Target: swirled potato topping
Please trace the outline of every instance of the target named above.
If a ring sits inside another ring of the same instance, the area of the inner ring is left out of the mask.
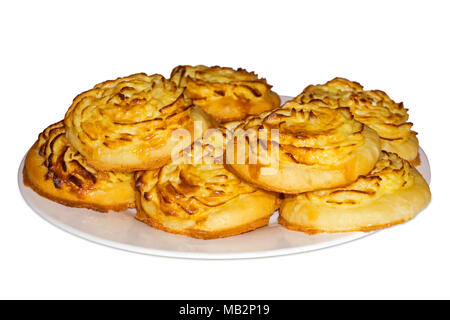
[[[369,201],[375,201],[386,194],[397,192],[403,188],[410,188],[414,183],[414,179],[411,166],[408,161],[402,159],[394,153],[382,151],[380,158],[375,167],[369,174],[360,177],[353,183],[345,187],[309,192],[297,195],[298,201],[302,200],[316,202],[329,206],[357,206]]]
[[[250,147],[246,157],[251,157],[250,153],[255,152],[261,159],[261,163],[265,162],[266,155],[265,150],[274,146],[279,146],[280,154],[280,161],[313,166],[321,165],[328,166],[333,166],[343,160],[355,149],[361,146],[365,141],[362,131],[365,125],[355,120],[347,108],[330,109],[322,102],[316,101],[306,104],[301,104],[291,100],[275,111],[248,118],[245,122],[238,125],[233,129],[238,133],[240,129],[248,134],[247,144],[252,141],[259,141],[259,146],[265,146],[261,148]],[[272,138],[270,133],[273,129],[278,130],[278,141],[274,141],[275,134]]]
[[[144,171],[136,173],[136,186],[146,202],[152,202],[163,213],[168,216],[199,219],[215,207],[220,206],[240,195],[252,193],[258,190],[244,182],[225,169],[221,162],[221,158],[216,158],[210,145],[197,141],[197,149],[188,149],[184,156],[156,171]],[[196,156],[200,156],[198,163],[194,160]]]
[[[376,130],[381,140],[383,150],[397,153],[402,157],[410,161],[414,160],[417,156],[418,143],[415,132],[411,130],[413,124],[408,121],[408,114],[402,102],[398,103],[394,102],[386,93],[380,90],[364,90],[362,86],[358,83],[341,78],[336,78],[322,85],[311,85],[305,88],[303,92],[294,99],[301,103],[307,103],[317,99],[325,102],[331,108],[348,107],[355,118],[357,120]]]
[[[203,137],[181,152],[180,156],[158,170],[136,172],[135,176],[136,182],[136,202],[138,210],[137,219],[155,228],[174,233],[202,239],[211,239],[230,236],[250,231],[268,224],[270,217],[279,205],[278,196],[274,193],[263,191],[243,181],[223,167],[223,140]]]
[[[90,166],[82,155],[68,144],[64,125],[62,121],[48,127],[40,134],[38,139],[27,154],[23,173],[25,185],[29,186],[38,193],[51,200],[70,206],[87,208],[105,212],[109,210],[120,211],[135,206],[133,183],[134,181],[132,173],[125,173],[106,171],[100,171]]]
[[[244,119],[247,115],[253,115],[276,108],[280,105],[280,100],[277,94],[271,90],[271,86],[267,84],[266,80],[258,77],[255,73],[240,69],[235,70],[231,68],[221,67],[216,66],[210,67],[201,65],[197,66],[179,66],[174,69],[171,74],[171,80],[175,82],[178,86],[186,88],[185,94],[188,98],[192,99],[193,103],[211,115],[219,122],[225,122]]]
[[[68,145],[65,133],[63,122],[61,121],[48,127],[39,135],[38,142],[39,155],[44,159],[43,164],[47,169],[45,179],[52,180],[56,189],[66,188],[81,195],[85,194],[103,184],[114,184],[118,182],[132,182],[133,178],[132,174],[116,172],[99,171],[88,165],[84,157],[78,152]]]
[[[259,79],[257,75],[253,72],[249,72],[241,68],[235,70],[231,68],[215,66],[214,67],[210,67],[202,65],[196,66],[178,66],[172,71],[171,80],[175,82],[180,86],[185,87],[189,78],[196,80],[214,83],[234,83],[238,84],[240,81],[243,85],[246,81],[250,84],[253,82],[264,84],[266,83],[265,79]]]
[[[85,157],[92,166],[104,170],[112,170],[129,171],[160,166],[168,160],[170,153],[169,141],[173,130],[192,126],[189,111],[190,103],[183,98],[183,89],[178,87],[172,82],[157,74],[149,76],[145,74],[135,74],[130,76],[97,84],[94,88],[79,95],[75,98],[65,117],[68,141]]]
[[[227,149],[227,164],[242,178],[267,190],[293,194],[309,191],[345,185],[356,180],[359,175],[368,173],[374,166],[379,156],[380,150],[380,139],[374,130],[355,120],[348,108],[329,108],[323,101],[315,100],[304,104],[294,101],[289,101],[279,108],[273,111],[250,117],[241,122],[235,122],[229,123],[224,126],[229,131],[233,131],[233,140],[228,142]]]

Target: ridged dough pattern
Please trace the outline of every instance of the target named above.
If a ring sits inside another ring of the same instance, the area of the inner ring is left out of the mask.
[[[349,185],[342,188],[337,188],[303,193],[297,196],[298,200],[304,199],[308,201],[319,202],[323,205],[335,207],[346,206],[360,205],[367,201],[373,201],[387,193],[391,193],[403,188],[408,188],[414,184],[414,179],[411,165],[393,153],[389,153],[382,151],[380,158],[375,167],[368,175],[360,176],[356,181]]]
[[[431,195],[428,185],[421,175],[408,161],[401,158],[396,154],[383,151],[377,164],[369,174],[360,176],[355,182],[343,187],[307,192],[296,195],[286,195],[282,201],[280,211],[279,222],[287,228],[312,234],[320,232],[334,232],[369,231],[387,227],[410,220],[420,212],[430,201]]]
[[[65,122],[68,139],[72,146],[85,156],[90,164],[99,169],[107,170],[130,171],[160,167],[170,159],[170,152],[175,142],[171,143],[171,133],[176,129],[181,128],[192,129],[192,120],[190,116],[190,103],[183,98],[183,90],[160,75],[135,74],[130,76],[100,83],[93,88],[77,96],[73,102],[65,117]]]
[[[411,130],[413,124],[408,121],[409,116],[402,102],[398,103],[394,102],[386,93],[380,90],[365,90],[359,83],[350,81],[342,78],[336,78],[322,85],[311,85],[305,88],[303,92],[294,99],[298,102],[307,103],[316,99],[323,101],[329,106],[335,108],[344,107],[348,107],[356,120],[360,121],[378,132],[379,137],[380,135],[382,149],[391,152],[397,153],[403,158],[407,160],[412,161],[416,159],[418,150],[418,144],[416,133]]]
[[[195,142],[191,148],[187,148],[182,156],[158,170],[137,172],[135,177],[136,181],[138,213],[136,218],[153,226],[167,231],[205,239],[227,236],[248,231],[267,224],[270,216],[276,209],[277,198],[275,194],[262,191],[244,182],[223,167],[221,154],[217,157],[211,144],[206,143],[201,139]],[[253,204],[250,208],[245,207]]]
[[[379,140],[375,132],[354,119],[348,108],[330,109],[325,103],[316,100],[306,104],[291,101],[271,112],[248,118],[239,124],[231,123],[226,126],[231,127],[237,135],[241,132],[245,133],[246,139],[239,143],[235,143],[234,164],[230,164],[231,168],[247,180],[264,188],[271,190],[289,193],[296,193],[350,183],[355,180],[361,174],[367,174],[373,167],[380,153]],[[278,173],[271,177],[262,177],[261,171],[264,167],[278,166]],[[239,164],[239,156],[245,153],[244,164]],[[273,135],[272,130],[277,130],[278,136]],[[260,181],[261,177],[266,181]]]
[[[266,80],[258,77],[255,73],[241,69],[235,70],[231,68],[219,67],[218,66],[210,67],[201,65],[197,66],[179,66],[174,69],[171,74],[171,80],[175,82],[178,86],[186,88],[185,95],[192,100],[194,104],[198,106],[211,115],[219,122],[225,122],[244,119],[247,115],[258,114],[279,107],[280,103],[280,99],[276,93],[271,90],[271,86],[267,84]]]
[[[86,207],[102,211],[113,210],[123,210],[129,207],[134,207],[133,186],[133,175],[129,173],[99,171],[88,165],[85,158],[68,144],[66,138],[64,125],[61,121],[46,128],[39,136],[38,140],[28,153],[25,168],[26,182],[43,195],[67,205]]]

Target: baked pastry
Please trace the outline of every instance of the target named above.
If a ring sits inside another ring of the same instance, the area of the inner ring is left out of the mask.
[[[190,103],[183,98],[183,88],[178,88],[174,83],[157,74],[149,76],[142,73],[98,84],[92,89],[77,96],[66,114],[64,122],[67,132],[67,137],[70,144],[85,157],[90,165],[99,170],[122,171],[131,171],[156,168],[160,167],[170,160],[172,151],[177,147],[186,147],[180,144],[180,140],[172,136],[173,131],[177,129],[185,129],[192,133],[195,120],[202,120],[199,112],[195,112]],[[187,145],[192,142],[188,140]]]
[[[419,172],[406,161],[395,154],[383,151],[380,158],[375,167],[368,175],[362,176],[355,182],[345,187],[303,193],[298,195],[287,195],[282,202],[280,210],[279,223],[290,229],[313,234],[323,232],[369,231],[387,227],[410,220],[428,204],[431,198],[429,187]]]
[[[316,99],[324,101],[331,107],[349,107],[356,120],[357,120],[376,130],[380,137],[382,149],[387,151],[396,153],[401,157],[416,164],[420,163],[418,156],[418,140],[416,136],[417,133],[411,130],[413,124],[408,121],[408,114],[402,102],[398,103],[394,102],[386,93],[380,90],[374,90],[366,91],[359,83],[350,81],[342,78],[336,78],[322,85],[311,85],[305,88],[303,92],[294,99],[298,102],[307,103]]]
[[[377,162],[380,152],[380,141],[375,131],[354,119],[348,108],[329,109],[325,103],[316,100],[306,104],[301,104],[294,101],[287,102],[280,108],[273,111],[256,116],[252,116],[240,123],[230,123],[224,127],[234,129],[233,141],[229,139],[227,150],[227,167],[245,180],[267,190],[285,193],[297,193],[346,185],[356,180],[358,176],[369,173]]]
[[[155,228],[169,232],[204,239],[211,239],[232,236],[253,230],[267,225],[270,217],[278,207],[278,198],[276,194],[260,190],[244,182],[223,167],[221,151],[218,155],[211,148],[212,144],[201,138],[193,144],[192,149],[188,148],[183,156],[157,170],[137,172],[135,177],[136,181],[136,189],[137,219]],[[195,151],[194,146],[198,147],[200,152]]]
[[[185,87],[185,94],[188,98],[192,99],[193,103],[201,108],[219,122],[226,122],[244,119],[246,116],[258,114],[279,107],[280,103],[280,98],[275,92],[271,91],[271,86],[267,84],[266,79],[261,79],[254,73],[241,69],[235,70],[231,68],[217,67],[219,66],[209,67],[200,65],[198,66],[179,66],[173,69],[171,76],[171,80],[181,87]]]
[[[87,164],[81,154],[68,145],[62,120],[61,121],[50,126],[44,130],[27,154],[23,171],[24,183],[42,196],[65,205],[75,207],[82,207],[104,212],[109,210],[120,211],[134,207],[135,203],[133,185],[134,181],[132,173],[118,173],[98,171]]]

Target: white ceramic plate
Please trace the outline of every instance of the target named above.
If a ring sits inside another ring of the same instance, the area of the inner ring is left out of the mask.
[[[285,229],[277,224],[278,212],[273,215],[268,226],[256,230],[251,232],[227,238],[212,240],[201,240],[168,233],[152,228],[134,219],[135,209],[130,209],[123,212],[111,212],[107,214],[85,209],[67,207],[42,197],[23,184],[23,177],[22,173],[24,162],[23,160],[19,168],[18,179],[19,188],[26,203],[39,215],[52,224],[72,234],[97,243],[124,250],[145,254],[172,257],[202,259],[227,259],[252,258],[274,256],[305,252],[325,248],[344,243],[367,236],[374,232],[366,233],[359,232],[310,235]],[[418,169],[429,184],[431,175],[428,159],[424,151],[420,149],[421,164]]]

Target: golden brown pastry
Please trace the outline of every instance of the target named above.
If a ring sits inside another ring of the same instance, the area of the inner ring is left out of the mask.
[[[241,69],[235,70],[231,68],[217,67],[219,66],[209,67],[201,65],[197,66],[179,66],[173,69],[171,76],[171,80],[177,83],[178,86],[185,87],[185,95],[192,100],[194,104],[198,106],[211,115],[219,122],[226,122],[244,119],[246,116],[258,114],[279,107],[280,103],[280,98],[276,93],[270,90],[271,86],[267,84],[266,79],[261,79],[254,73]]]
[[[369,173],[378,159],[380,152],[380,141],[375,131],[355,120],[347,108],[329,109],[326,104],[317,100],[307,104],[301,104],[294,101],[290,101],[274,111],[251,117],[240,123],[230,123],[225,127],[234,129],[235,138],[233,142],[228,142],[227,153],[227,167],[245,180],[267,190],[288,193],[297,193],[346,185],[356,180],[358,176]]]
[[[177,159],[158,170],[148,171],[143,171],[136,173],[136,201],[138,212],[136,218],[155,228],[196,238],[211,239],[231,236],[250,231],[268,224],[270,217],[278,207],[278,198],[276,194],[260,190],[244,182],[223,167],[221,154],[217,155],[210,149],[211,144],[202,140],[197,140],[195,145],[199,146],[200,154],[196,153],[195,149],[188,150],[185,156]]]
[[[104,212],[109,210],[120,211],[134,207],[135,203],[133,183],[134,179],[132,173],[118,173],[98,171],[88,165],[80,153],[76,151],[68,145],[62,121],[47,127],[39,136],[38,140],[29,151],[26,157],[23,173],[25,184],[41,195],[51,200],[73,207],[82,207]]]
[[[416,135],[417,133],[411,130],[413,124],[408,122],[408,114],[402,103],[395,103],[385,92],[378,90],[365,91],[359,83],[350,81],[342,78],[336,78],[322,85],[311,85],[305,88],[303,92],[294,99],[298,102],[305,103],[318,99],[324,101],[331,107],[349,107],[356,120],[357,120],[376,130],[381,140],[381,146],[383,150],[396,153],[401,157],[409,161],[415,161],[418,165],[418,141]]]
[[[172,150],[176,147],[180,147],[179,140],[173,138],[172,134],[175,129],[186,129],[193,132],[193,123],[199,115],[183,97],[183,89],[179,88],[172,82],[157,74],[149,76],[141,73],[98,84],[92,89],[77,96],[66,114],[64,122],[67,130],[67,136],[69,143],[85,157],[90,165],[100,170],[123,171],[131,171],[158,168],[170,160]]]
[[[368,231],[387,227],[410,220],[428,204],[431,198],[429,187],[419,172],[406,161],[395,154],[383,151],[377,165],[368,175],[362,176],[355,182],[345,187],[303,193],[298,195],[287,195],[281,204],[279,222],[287,228],[312,234],[322,232]]]

